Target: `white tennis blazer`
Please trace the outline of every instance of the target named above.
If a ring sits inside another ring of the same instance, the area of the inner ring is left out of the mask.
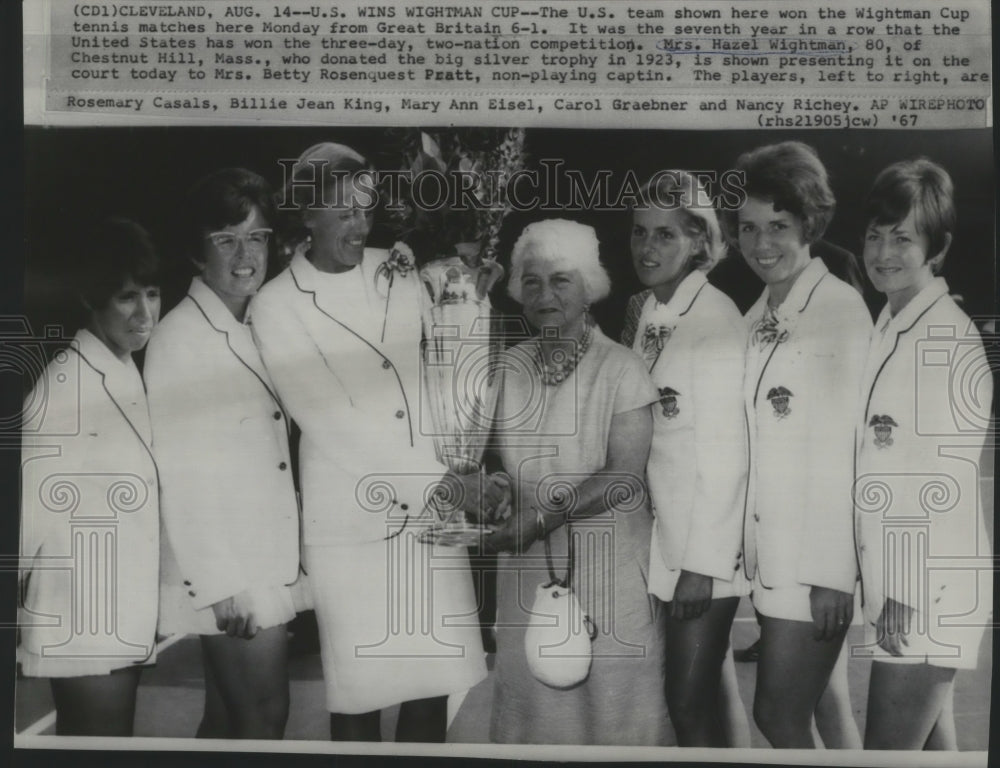
[[[856,529],[866,622],[875,623],[887,597],[910,606],[925,616],[949,616],[952,623],[982,623],[992,606],[992,575],[989,558],[991,548],[984,524],[978,467],[989,423],[993,385],[980,334],[967,315],[950,298],[946,281],[937,277],[892,318],[886,306],[875,326],[862,386],[863,400],[857,427]]]
[[[326,544],[377,541],[393,535],[411,518],[423,514],[426,491],[439,481],[447,468],[437,460],[431,435],[421,426],[421,287],[415,270],[394,276],[390,290],[387,279],[376,274],[388,255],[386,250],[366,249],[362,263],[344,274],[321,273],[298,251],[285,271],[263,287],[250,306],[250,322],[264,362],[284,405],[302,431],[300,456],[305,544]]]
[[[151,452],[151,433],[146,400],[138,370],[131,361],[123,364],[92,332],[82,329],[45,369],[25,403],[22,430],[22,504],[21,555],[29,560],[20,640],[27,651],[50,658],[121,661],[122,667],[153,659],[158,605],[159,508],[157,467]]]
[[[812,258],[777,311],[779,322],[774,334],[766,334],[760,325],[767,303],[768,289],[745,315],[748,336],[744,399],[749,438],[750,471],[744,526],[745,570],[749,579],[757,572],[764,587],[784,587],[798,584],[831,588],[853,594],[858,576],[853,537],[853,464],[854,422],[858,411],[860,385],[872,322],[867,308],[857,290],[830,274],[821,259]]]
[[[161,511],[168,542],[175,558],[165,557],[164,583],[185,587],[194,608],[204,608],[251,587],[272,587],[294,583],[299,569],[299,518],[288,448],[289,425],[248,328],[238,321],[200,277],[194,277],[186,296],[157,326],[149,343],[144,370],[154,437],[154,452],[161,471]]]
[[[667,337],[649,371],[660,394],[660,402],[653,405],[654,428],[647,475],[655,516],[652,551],[670,570],[685,570],[730,581],[739,567],[747,473],[747,441],[742,394],[746,329],[734,303],[708,282],[704,272],[696,271],[685,277],[664,309],[656,314]],[[632,348],[642,356],[645,328],[640,324]],[[657,301],[650,291],[642,304]]]

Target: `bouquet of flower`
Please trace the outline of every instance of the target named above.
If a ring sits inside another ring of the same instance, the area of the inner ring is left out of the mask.
[[[524,168],[524,129],[477,129],[446,129],[434,132],[414,130],[390,133],[388,151],[402,158],[401,174],[386,177],[380,192],[397,238],[413,247],[419,263],[456,255],[468,258],[473,255],[484,260],[496,260],[501,223],[511,209],[508,186],[515,174]],[[473,245],[462,254],[455,249],[460,243]]]

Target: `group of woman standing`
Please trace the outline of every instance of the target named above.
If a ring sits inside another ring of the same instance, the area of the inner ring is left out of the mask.
[[[972,667],[990,604],[988,574],[928,569],[913,556],[988,554],[974,468],[989,416],[989,396],[973,399],[959,424],[947,375],[920,373],[927,340],[945,355],[961,350],[985,365],[982,343],[936,273],[950,245],[954,219],[951,182],[942,168],[924,159],[899,162],[879,174],[868,203],[863,263],[888,303],[874,328],[861,296],[810,253],[835,213],[826,171],[812,148],[790,141],[741,155],[747,201],[719,218],[695,176],[677,170],[655,173],[632,213],[631,258],[644,291],[630,299],[621,345],[604,336],[588,311],[611,291],[593,229],[573,221],[547,219],[527,226],[513,248],[508,289],[538,334],[514,349],[527,364],[506,369],[494,439],[503,471],[485,477],[448,472],[420,427],[420,285],[411,262],[365,245],[372,222],[366,159],[344,145],[319,144],[298,158],[284,199],[294,201],[291,263],[263,286],[276,215],[264,180],[248,171],[228,169],[203,179],[190,194],[192,282],[188,294],[153,333],[159,315],[158,267],[147,235],[132,222],[112,220],[88,267],[102,289],[82,291],[90,321],[40,381],[50,405],[25,423],[23,551],[39,563],[75,552],[74,512],[50,486],[54,473],[97,484],[98,497],[118,475],[146,478],[139,501],[108,524],[118,538],[116,626],[81,661],[60,652],[92,618],[75,602],[78,575],[40,567],[25,578],[24,674],[52,677],[59,733],[130,733],[139,671],[155,657],[155,575],[160,572],[159,631],[200,634],[207,691],[201,736],[281,738],[288,712],[287,622],[306,606],[316,610],[332,739],[379,740],[381,708],[401,702],[397,740],[444,741],[447,695],[471,688],[487,675],[466,550],[419,542],[420,527],[445,498],[495,525],[485,545],[499,553],[496,680],[490,738],[498,743],[667,744],[671,721],[682,746],[726,746],[725,670],[731,624],[740,598],[750,594],[763,629],[753,716],[775,747],[813,747],[813,717],[851,625],[859,566],[873,662],[865,747],[923,748],[933,731],[947,745],[946,703],[956,667]],[[561,562],[593,626],[592,664],[585,682],[559,690],[534,677],[524,651],[535,591],[553,577],[552,562]],[[766,286],[745,317],[705,276],[734,246]],[[927,502],[921,482],[941,471],[960,478],[956,500]],[[301,430],[296,484],[290,454],[291,421]],[[143,374],[149,403],[131,356],[150,340]],[[69,628],[41,625],[42,614],[70,616]],[[892,519],[923,525],[922,534],[893,528]],[[872,509],[873,488],[888,488],[886,502]],[[943,324],[959,330],[948,339],[930,332]]]

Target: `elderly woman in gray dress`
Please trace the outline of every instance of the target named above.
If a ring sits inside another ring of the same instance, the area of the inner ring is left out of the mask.
[[[653,521],[643,479],[652,435],[651,405],[658,397],[639,356],[606,337],[590,317],[589,306],[609,294],[610,281],[598,258],[599,243],[591,227],[564,220],[548,220],[528,225],[514,247],[509,293],[523,305],[525,317],[540,334],[508,351],[503,394],[498,416],[499,452],[514,489],[513,513],[487,541],[494,549],[507,553],[500,561],[498,584],[497,660],[491,739],[498,742],[627,745],[664,745],[669,731],[663,688],[663,622],[656,602],[647,595],[649,544]],[[566,574],[593,626],[592,661],[587,679],[567,688],[550,687],[531,674],[524,640],[537,588],[551,580],[545,559],[547,547],[558,576]]]

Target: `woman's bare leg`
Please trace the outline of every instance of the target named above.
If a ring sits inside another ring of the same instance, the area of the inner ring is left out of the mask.
[[[940,714],[925,744],[924,750],[957,751],[958,747],[957,732],[954,714],[954,683],[950,687]]]
[[[134,667],[114,671],[109,674],[66,678],[54,678],[50,680],[56,711],[56,735],[95,736],[115,736],[128,737],[133,735],[136,695],[142,668]]]
[[[726,747],[721,718],[718,708],[721,669],[729,641],[729,636],[739,597],[730,597],[711,601],[709,609],[696,619],[673,619],[667,607],[665,647],[666,661],[666,696],[671,720],[677,734],[679,746]]]
[[[828,683],[820,699],[815,712],[816,726],[825,748],[830,749],[862,749],[862,739],[854,717],[850,697],[847,671],[849,650],[847,643],[843,643]]]
[[[955,670],[926,664],[898,664],[874,661],[871,672],[864,749],[898,749],[923,750],[945,706],[953,685]]]
[[[761,650],[754,704],[754,720],[772,746],[779,748],[816,748],[812,730],[813,713],[827,684],[843,643],[843,634],[830,641],[814,640],[814,623],[773,618],[764,616],[761,623]]]
[[[261,630],[251,639],[222,635],[202,636],[203,655],[225,704],[231,738],[279,739],[283,737],[289,709],[289,688],[287,664],[287,628],[282,625]]]
[[[381,742],[381,710],[375,710],[370,712],[357,714],[335,713],[330,713],[330,736],[332,741]]]
[[[731,642],[727,648],[721,672],[718,709],[726,746],[736,748],[751,748],[751,734],[748,716],[740,694]]]
[[[403,702],[400,709],[396,732],[396,742],[444,743],[447,729],[447,696],[434,697]]]
[[[229,738],[230,734],[229,719],[225,703],[215,677],[212,666],[208,661],[203,651],[202,656],[205,686],[205,700],[203,716],[196,733],[196,738]]]

